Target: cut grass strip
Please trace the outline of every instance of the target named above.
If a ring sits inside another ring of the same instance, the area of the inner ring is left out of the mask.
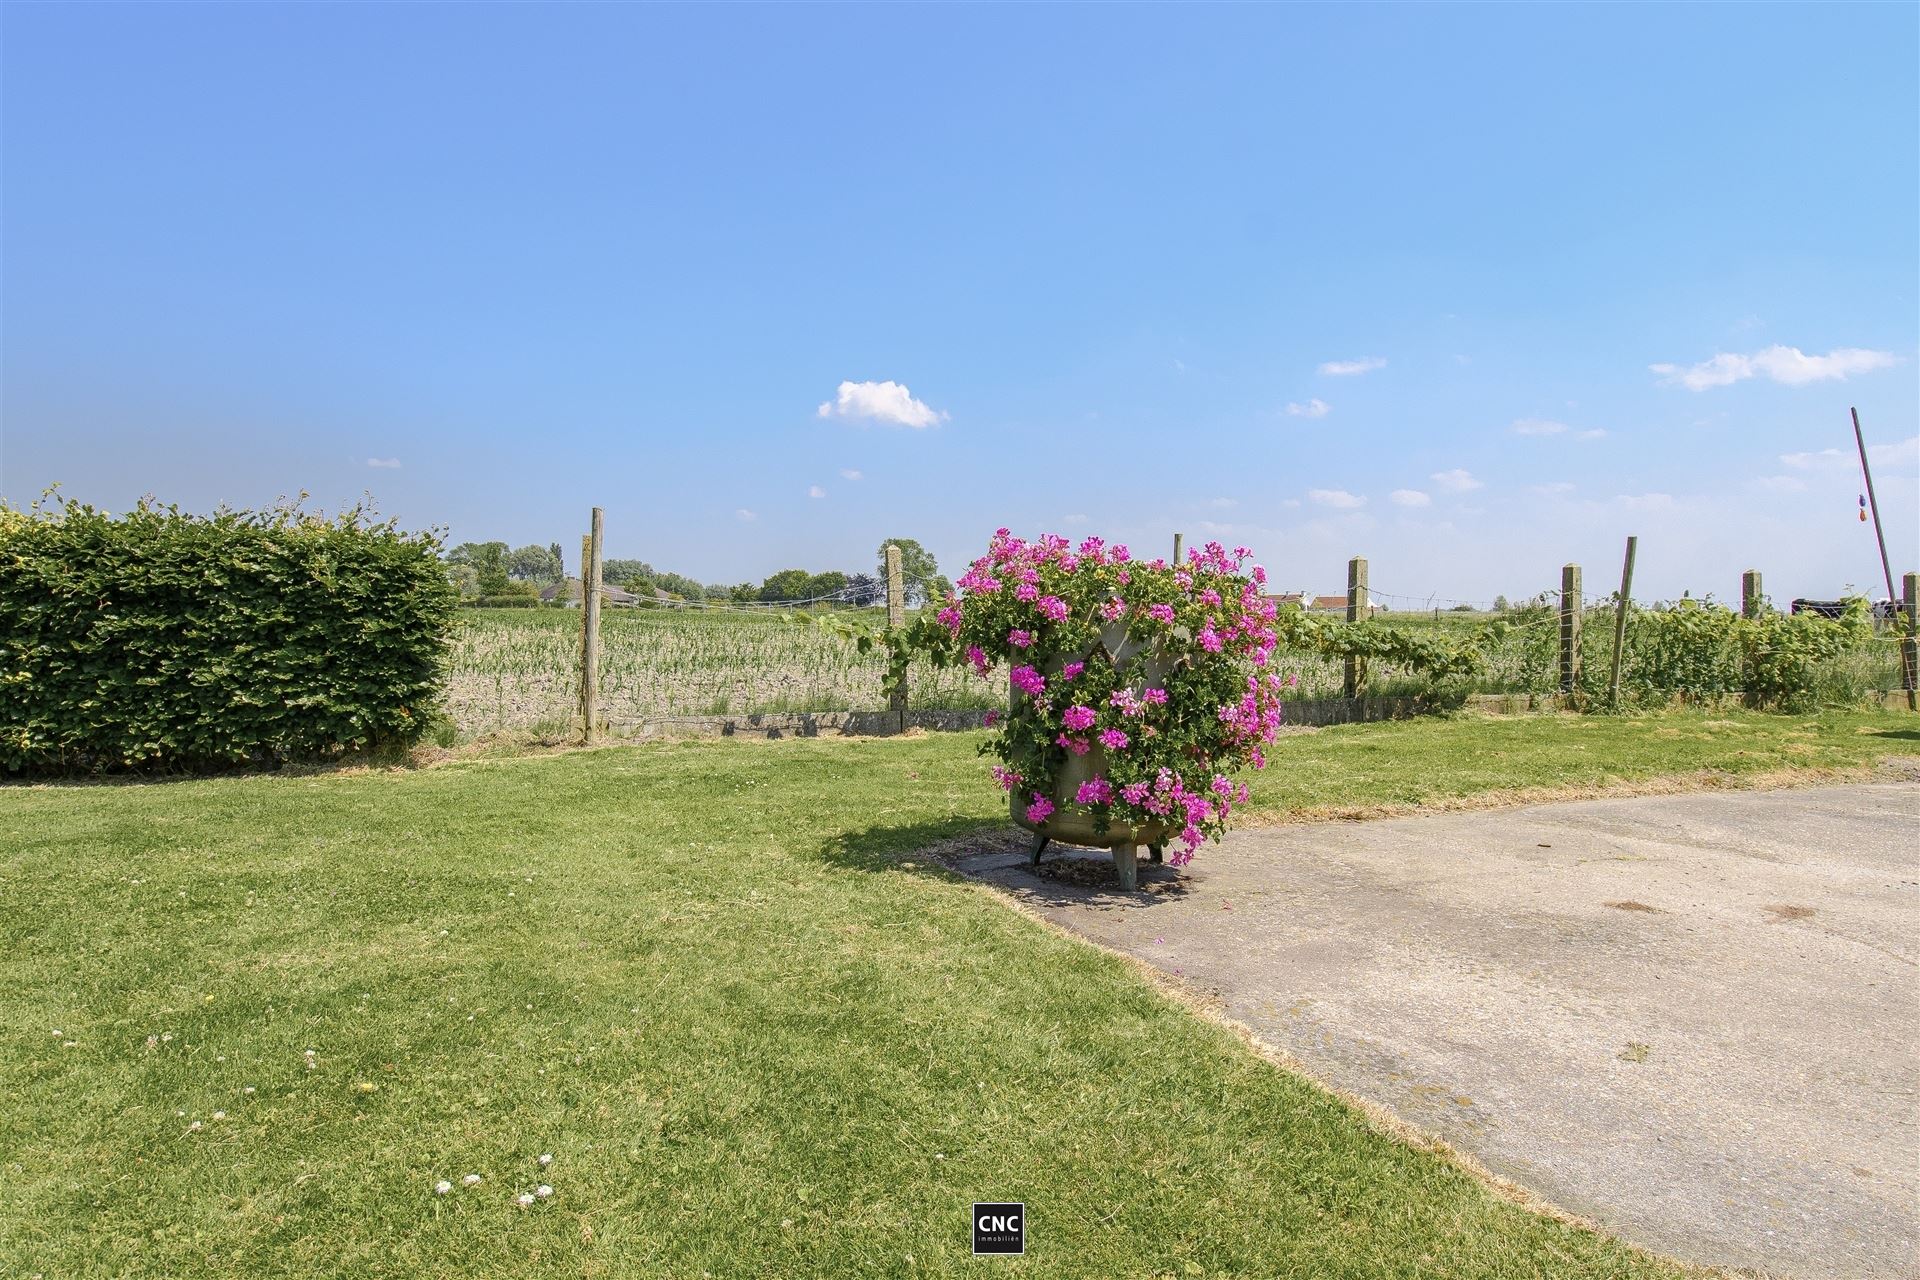
[[[1340,1100],[1259,1058],[1225,1028],[1191,1017],[1121,960],[1037,927],[979,887],[950,878],[915,852],[1003,813],[966,735],[880,742],[685,743],[455,763],[429,770],[0,790],[0,1159],[9,1192],[0,1219],[0,1272],[51,1276],[944,1275],[968,1268],[967,1209],[976,1198],[1027,1202],[1030,1253],[1010,1269],[1045,1276],[1603,1276],[1672,1274],[1671,1266],[1501,1199],[1452,1163],[1387,1137]],[[1857,765],[1908,744],[1888,717],[1810,722],[1771,718],[1738,734],[1702,720],[1679,739],[1632,734],[1632,721],[1466,721],[1356,727],[1289,739],[1259,793],[1263,812],[1370,796],[1395,803],[1469,794],[1476,783],[1710,767],[1810,744],[1813,765]],[[545,1182],[556,1194],[522,1210],[513,1197]]]

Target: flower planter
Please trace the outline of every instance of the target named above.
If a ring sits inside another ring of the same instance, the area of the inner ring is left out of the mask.
[[[1011,795],[1013,821],[1035,834],[1034,861],[1053,839],[1112,849],[1121,886],[1135,888],[1139,847],[1178,866],[1206,840],[1223,834],[1231,807],[1248,801],[1247,787],[1233,777],[1240,769],[1260,768],[1281,721],[1280,679],[1268,665],[1277,640],[1273,602],[1262,594],[1266,574],[1256,565],[1242,572],[1249,550],[1210,543],[1178,563],[1134,560],[1127,548],[1090,536],[1075,548],[1056,534],[1026,542],[1001,529],[935,614],[889,640],[896,666],[917,649],[939,662],[967,663],[984,678],[1003,663],[1012,692],[1005,724],[986,745],[996,782]]]
[[[1113,850],[1121,888],[1132,891],[1137,885],[1137,849],[1145,845],[1156,863],[1173,830],[1165,822],[1127,823],[1111,819],[1104,832],[1097,830],[1094,814],[1074,801],[1081,784],[1108,773],[1108,753],[1096,741],[1085,755],[1068,754],[1048,797],[1055,810],[1042,822],[1032,822],[1025,812],[1035,793],[1016,790],[1010,793],[1010,811],[1015,822],[1038,837],[1032,856],[1036,864],[1049,841]],[[1142,655],[1143,643],[1129,639],[1125,626],[1111,625],[1102,629],[1101,642],[1136,693],[1165,680],[1166,663]],[[1010,686],[1009,717],[1032,714],[1031,701],[1023,692]],[[1040,669],[1050,677],[1057,675],[1068,660],[1058,655]]]

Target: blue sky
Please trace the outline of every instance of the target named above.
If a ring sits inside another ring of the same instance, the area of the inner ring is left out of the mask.
[[[465,538],[576,545],[590,505],[606,507],[610,550],[709,580],[757,580],[784,566],[864,568],[882,536],[918,536],[952,569],[1002,524],[1164,546],[1175,531],[1252,546],[1283,586],[1339,590],[1349,554],[1369,555],[1376,587],[1399,596],[1480,599],[1546,588],[1571,558],[1605,591],[1628,533],[1641,535],[1638,580],[1648,594],[1735,593],[1741,568],[1760,567],[1778,598],[1878,581],[1870,527],[1858,524],[1847,406],[1858,404],[1872,440],[1896,573],[1920,562],[1920,31],[1914,6],[1152,8],[227,6],[6,6],[0,254],[0,496],[24,503],[46,486],[118,510],[146,491],[199,510],[306,490],[326,508],[371,491],[383,512]]]

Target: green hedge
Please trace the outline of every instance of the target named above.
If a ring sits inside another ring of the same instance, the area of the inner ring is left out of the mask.
[[[547,607],[545,602],[536,596],[522,595],[506,595],[502,596],[478,596],[460,600],[460,606],[466,608],[534,608]]]
[[[0,767],[16,772],[92,772],[135,766],[194,768],[317,757],[416,740],[435,718],[454,615],[454,594],[438,558],[437,535],[405,533],[356,509],[330,520],[288,508],[200,517],[145,502],[119,518],[82,504],[57,502],[23,511],[0,504]]]

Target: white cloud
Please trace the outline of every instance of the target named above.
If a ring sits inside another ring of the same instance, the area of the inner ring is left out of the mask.
[[[844,381],[837,387],[837,398],[818,406],[817,416],[865,419],[917,429],[929,427],[949,418],[949,414],[934,409],[922,401],[915,399],[904,385],[889,380],[881,382],[867,381],[860,382]]]
[[[1330,405],[1316,397],[1305,403],[1289,402],[1286,406],[1285,412],[1290,416],[1313,418],[1324,417],[1330,410]]]
[[[811,485],[808,490],[808,496],[813,499],[821,499],[826,497],[826,491],[820,485]]]
[[[1858,451],[1828,448],[1823,450],[1782,454],[1779,461],[1791,468],[1804,471],[1859,471]],[[1868,445],[1869,462],[1875,467],[1903,473],[1920,465],[1920,435],[1896,443]]]
[[[1431,497],[1423,491],[1408,489],[1395,489],[1390,495],[1390,501],[1397,505],[1412,508],[1426,507],[1431,505]]]
[[[402,464],[398,458],[378,458],[368,457],[365,464],[370,468],[383,469],[399,469]]]
[[[1357,376],[1385,367],[1388,361],[1383,357],[1371,356],[1355,359],[1322,362],[1318,367],[1319,373],[1330,376]]]
[[[1854,452],[1844,452],[1834,447],[1814,452],[1799,452],[1780,455],[1780,461],[1787,466],[1801,470],[1828,470],[1843,466],[1856,465]]]
[[[863,479],[863,472],[857,469],[842,469],[839,474],[846,480],[858,482]]]
[[[1618,495],[1614,500],[1632,510],[1673,510],[1677,505],[1672,495],[1664,493],[1648,493],[1640,495]]]
[[[1344,490],[1334,489],[1313,489],[1308,491],[1306,496],[1308,500],[1318,505],[1344,510],[1356,509],[1365,505],[1367,499]]]
[[[1458,468],[1434,473],[1429,478],[1441,488],[1449,492],[1464,493],[1484,487],[1484,483],[1476,478],[1468,470]]]
[[[1603,429],[1578,429],[1559,421],[1534,418],[1525,418],[1514,421],[1511,429],[1516,434],[1524,436],[1559,436],[1564,435],[1581,440],[1605,438],[1607,432]]]
[[[735,510],[735,515],[737,519],[743,522],[749,522],[753,521],[757,518],[757,514],[752,510],[744,508],[740,508]]]
[[[1083,513],[1072,513],[1062,517],[1062,523],[1068,525],[1083,525],[1089,522],[1089,517]]]
[[[1838,348],[1825,355],[1807,355],[1798,348],[1776,345],[1751,354],[1719,353],[1708,360],[1685,368],[1669,363],[1650,364],[1649,370],[1661,376],[1662,385],[1679,385],[1695,391],[1724,386],[1756,377],[1765,377],[1786,386],[1800,386],[1824,380],[1838,380],[1898,364],[1899,358],[1889,352],[1855,348]]]

